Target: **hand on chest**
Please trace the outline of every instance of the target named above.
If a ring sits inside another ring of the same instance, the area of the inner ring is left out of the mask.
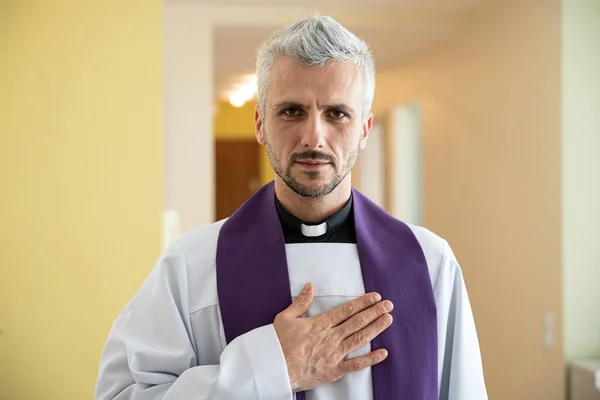
[[[306,282],[312,282],[314,288],[315,298],[309,310],[309,315],[315,315],[331,309],[346,302],[362,295],[365,291],[357,248],[355,244],[339,243],[307,243],[305,244],[286,244],[286,253],[290,282],[291,292],[294,299],[300,293]]]

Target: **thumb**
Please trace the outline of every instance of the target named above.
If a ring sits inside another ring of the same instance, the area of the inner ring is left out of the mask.
[[[287,309],[290,314],[294,317],[299,318],[303,316],[307,311],[313,300],[314,295],[313,288],[311,283],[307,283],[302,291],[294,301]]]

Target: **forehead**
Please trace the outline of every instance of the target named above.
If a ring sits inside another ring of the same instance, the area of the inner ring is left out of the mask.
[[[267,103],[273,104],[283,101],[295,101],[303,103],[310,103],[314,101],[318,103],[345,104],[351,104],[357,109],[362,103],[364,92],[364,84],[360,69],[352,63],[332,62],[322,67],[311,67],[300,63],[288,57],[280,57],[276,61],[271,71],[270,86],[267,96]]]

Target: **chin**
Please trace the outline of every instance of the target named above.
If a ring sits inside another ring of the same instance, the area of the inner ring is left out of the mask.
[[[304,192],[308,193],[315,194],[322,192],[326,189],[327,185],[325,184],[313,184],[315,183],[307,184],[302,184],[301,182],[300,186]]]
[[[332,180],[330,177],[319,176],[315,177],[307,177],[304,173],[299,176],[295,176],[294,179],[297,183],[308,190],[314,190],[318,191],[331,184]]]
[[[337,186],[331,179],[327,180],[323,179],[294,179],[286,180],[286,184],[298,195],[309,198],[320,198],[325,196],[332,192]]]

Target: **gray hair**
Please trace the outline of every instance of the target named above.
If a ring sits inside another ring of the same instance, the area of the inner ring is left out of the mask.
[[[322,67],[329,62],[349,62],[355,65],[361,70],[365,87],[363,119],[369,114],[374,95],[375,85],[375,68],[372,56],[366,43],[336,21],[331,17],[315,15],[311,17],[297,21],[276,32],[271,38],[259,47],[256,65],[257,73],[257,93],[260,111],[265,113],[266,95],[270,85],[271,69],[278,57],[286,56],[308,66],[317,68]]]

